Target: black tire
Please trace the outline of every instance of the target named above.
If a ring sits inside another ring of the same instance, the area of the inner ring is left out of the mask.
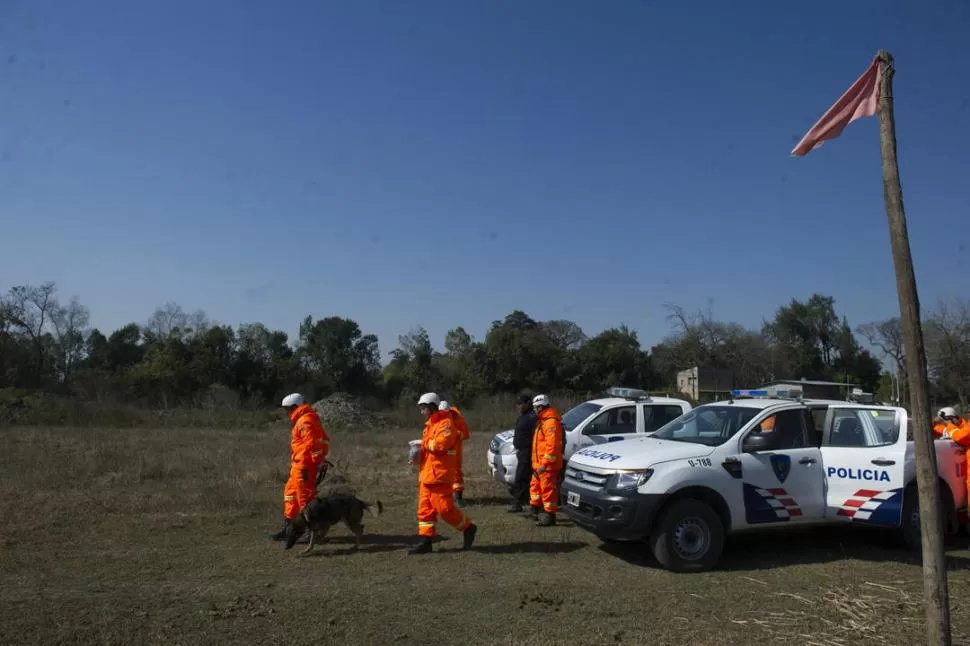
[[[694,499],[683,499],[674,502],[665,509],[649,538],[650,547],[656,560],[666,569],[677,573],[702,572],[710,569],[718,562],[724,546],[725,532],[723,524],[715,510],[705,503]]]
[[[921,534],[918,489],[914,486],[909,486],[904,490],[900,526],[897,531],[897,541],[903,549],[913,552],[921,552]]]
[[[921,552],[921,532],[918,489],[916,485],[911,484],[904,490],[900,526],[896,531],[896,542],[906,551]],[[944,540],[952,537],[949,526],[950,516],[954,514],[953,504],[949,491],[944,484],[940,482],[940,512],[944,525]]]

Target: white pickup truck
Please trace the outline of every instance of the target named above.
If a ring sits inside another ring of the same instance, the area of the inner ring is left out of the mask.
[[[867,525],[895,530],[905,547],[918,550],[920,537],[914,442],[907,437],[908,419],[904,408],[834,401],[767,398],[765,391],[734,391],[732,399],[697,407],[650,435],[612,445],[588,447],[573,454],[566,467],[562,488],[563,512],[575,523],[605,540],[647,540],[656,559],[668,570],[679,572],[705,571],[717,565],[727,534],[764,528],[824,524]],[[957,531],[967,508],[966,450],[948,439],[935,442],[947,531]]]
[[[615,442],[654,431],[692,408],[689,402],[682,399],[667,397],[650,397],[646,391],[637,389],[614,387],[606,390],[607,397],[587,401],[572,408],[561,417],[566,438],[564,449],[564,460],[582,448],[601,444]],[[501,484],[512,485],[516,471],[517,456],[512,443],[514,430],[506,430],[495,435],[487,452],[487,464],[492,478]]]

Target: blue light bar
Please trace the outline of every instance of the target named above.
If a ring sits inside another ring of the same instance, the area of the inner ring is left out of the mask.
[[[765,397],[769,396],[769,392],[766,390],[757,390],[737,389],[731,391],[732,397]]]
[[[605,390],[605,393],[610,396],[627,399],[637,399],[646,398],[648,395],[647,391],[639,389],[620,387],[610,387]]]

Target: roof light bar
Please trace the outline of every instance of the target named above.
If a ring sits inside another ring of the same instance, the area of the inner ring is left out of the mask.
[[[744,397],[749,397],[753,398],[758,397],[769,397],[769,392],[766,390],[735,389],[731,391],[732,396],[737,398]]]
[[[647,391],[640,389],[621,387],[610,387],[605,390],[605,392],[608,396],[633,400],[642,399],[649,399],[649,395]]]

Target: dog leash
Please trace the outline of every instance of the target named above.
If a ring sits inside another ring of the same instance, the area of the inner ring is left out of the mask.
[[[315,482],[315,486],[318,487],[325,478],[329,470],[333,465],[329,460],[324,460],[319,469],[317,475]]]

